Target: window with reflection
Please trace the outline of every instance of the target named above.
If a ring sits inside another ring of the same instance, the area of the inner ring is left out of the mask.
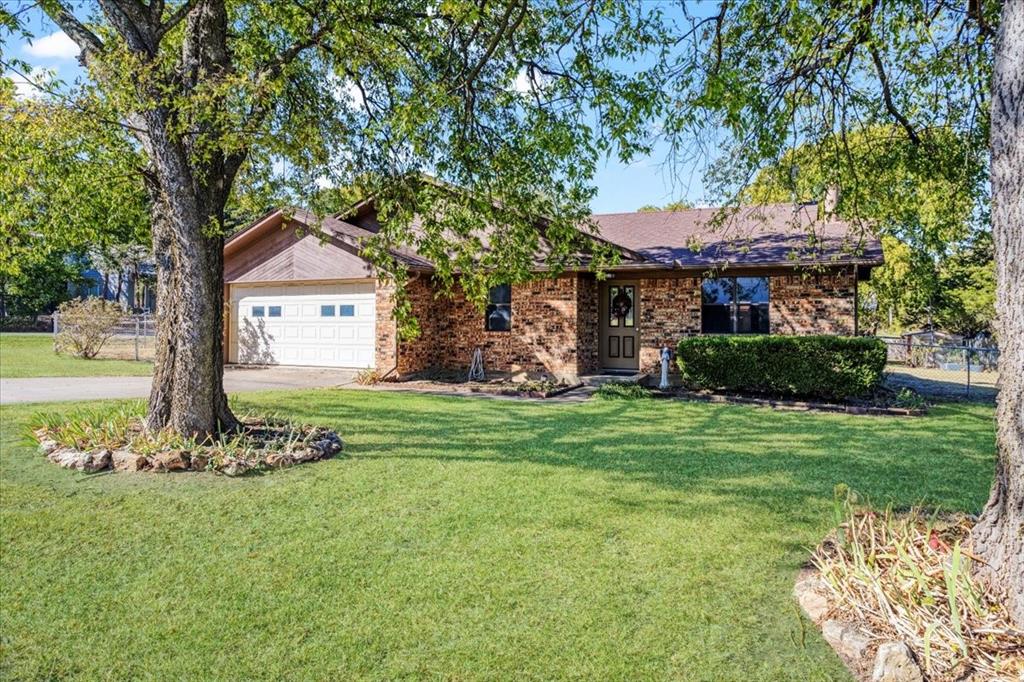
[[[631,328],[635,327],[635,287],[631,285],[613,285],[608,287],[608,327],[618,327]]]
[[[488,302],[485,314],[485,330],[490,331],[508,332],[511,328],[511,285],[504,284],[491,287],[488,294]]]
[[[702,284],[702,332],[726,334],[769,333],[769,279],[765,277],[723,277],[704,280]]]

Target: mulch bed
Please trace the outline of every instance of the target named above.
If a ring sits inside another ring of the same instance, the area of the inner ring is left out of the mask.
[[[478,382],[443,378],[439,379],[426,378],[387,383],[385,387],[428,392],[439,392],[455,394],[482,394],[535,399],[546,399],[556,397],[581,387],[582,383],[567,384],[548,381],[523,381],[519,382],[506,379],[500,379]]]
[[[147,432],[140,418],[116,417],[104,422],[70,421],[66,424],[36,428],[33,433],[39,443],[40,452],[51,462],[62,467],[92,473],[110,470],[122,472],[192,472],[207,471],[233,476],[270,469],[281,468],[332,457],[343,449],[343,443],[338,434],[329,429],[274,420],[253,418],[243,419],[240,431],[215,441],[202,443],[161,432]]]
[[[715,403],[758,405],[783,410],[836,412],[863,415],[902,416],[922,416],[928,413],[927,407],[915,408],[892,407],[864,404],[844,404],[819,401],[800,400],[754,396],[730,393],[722,393],[704,390],[698,391],[681,388],[667,391],[652,390],[652,396],[664,398],[678,398]]]

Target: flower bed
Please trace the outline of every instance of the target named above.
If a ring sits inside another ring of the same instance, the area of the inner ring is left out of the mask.
[[[92,413],[69,416],[37,415],[33,434],[38,441],[41,453],[57,465],[86,472],[110,470],[130,472],[212,471],[234,477],[253,471],[284,467],[331,457],[343,450],[343,442],[334,431],[324,428],[265,418],[242,418],[240,430],[214,439],[201,440],[183,437],[168,430],[154,431],[146,429],[140,416],[124,411],[111,414]]]
[[[870,399],[860,399],[841,402],[833,402],[810,400],[798,400],[780,397],[702,390],[683,389],[653,393],[660,397],[674,397],[711,402],[758,405],[785,410],[808,410],[828,412],[842,412],[853,414],[900,416],[922,416],[928,413],[928,405],[919,395],[903,388],[899,394],[878,394]]]
[[[550,379],[528,380],[514,380],[506,376],[482,381],[467,381],[464,373],[444,370],[435,370],[387,384],[407,389],[453,393],[485,394],[544,399],[557,396],[580,387],[581,383],[570,383]]]
[[[794,594],[809,617],[821,626],[823,636],[837,651],[858,678],[869,679],[949,681],[956,680],[1015,680],[1024,677],[1024,631],[1013,626],[1004,607],[972,579],[969,535],[974,520],[964,515],[926,515],[918,509],[899,516],[889,511],[881,514],[853,505],[850,497],[837,497],[837,517],[843,521],[813,553],[814,570],[800,579]]]

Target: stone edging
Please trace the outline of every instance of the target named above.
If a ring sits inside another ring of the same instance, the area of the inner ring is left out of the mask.
[[[794,587],[793,593],[800,606],[809,619],[819,626],[823,637],[835,651],[856,679],[866,682],[924,682],[921,669],[909,647],[902,641],[888,641],[858,624],[846,622],[833,618],[833,608],[828,587],[815,570],[808,569],[802,572]]]
[[[286,452],[273,451],[261,454],[258,459],[252,460],[230,457],[214,460],[206,453],[177,450],[166,450],[148,456],[126,449],[113,450],[105,448],[85,450],[59,445],[56,441],[45,437],[40,440],[39,450],[49,461],[62,467],[90,473],[95,473],[111,469],[122,472],[151,472],[162,473],[176,471],[211,471],[229,476],[240,476],[250,471],[271,468],[281,468],[332,457],[343,449],[343,442],[334,431],[325,431],[320,438],[309,443],[305,449]]]
[[[745,404],[763,406],[784,410],[837,412],[861,415],[890,416],[925,416],[928,412],[927,408],[905,408],[850,405],[812,401],[803,401],[780,399],[770,399],[728,394],[682,390],[671,393],[652,392],[658,398],[679,398],[707,402],[727,404]]]
[[[576,383],[576,384],[564,386],[548,391],[520,391],[512,389],[503,389],[493,392],[494,393],[506,396],[539,399],[545,399],[552,398],[582,387],[583,383]],[[473,393],[491,393],[490,391],[486,391],[475,389],[469,389]]]

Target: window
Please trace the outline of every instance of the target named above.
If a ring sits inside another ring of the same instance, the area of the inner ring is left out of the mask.
[[[333,305],[321,305],[320,309],[320,313],[321,317],[334,317],[336,312],[336,307]]]
[[[635,287],[632,285],[608,286],[608,326],[613,327],[633,328],[635,324],[634,312],[635,294]]]
[[[726,277],[704,280],[702,287],[702,333],[769,333],[769,280],[765,277]]]
[[[511,330],[511,286],[507,284],[490,287],[485,319],[485,330],[506,332]]]
[[[252,317],[264,317],[265,311],[264,306],[253,306],[251,313]]]
[[[268,306],[268,317],[281,317],[282,311],[281,306]]]
[[[345,317],[351,317],[355,315],[355,305],[339,305],[340,316]]]

